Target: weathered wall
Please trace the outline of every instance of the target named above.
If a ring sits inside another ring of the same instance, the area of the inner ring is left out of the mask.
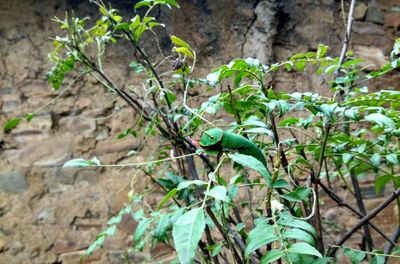
[[[116,135],[125,130],[134,119],[130,110],[121,102],[106,94],[100,86],[91,80],[86,80],[66,92],[60,100],[37,112],[38,117],[31,123],[22,125],[10,135],[0,134],[0,263],[78,263],[79,256],[105,224],[106,220],[123,206],[131,177],[135,172],[131,170],[61,170],[60,166],[67,160],[74,157],[98,157],[107,164],[125,159],[127,151],[140,147],[141,139],[116,140]],[[181,9],[159,13],[171,32],[187,40],[197,49],[199,56],[199,74],[205,73],[212,67],[226,62],[235,57],[255,56],[266,62],[280,61],[294,53],[315,49],[318,43],[329,44],[331,56],[338,56],[343,35],[340,1],[328,0],[289,0],[285,1],[265,0],[221,0],[215,1],[187,0],[180,1]],[[96,9],[85,1],[41,0],[1,0],[0,8],[0,124],[4,125],[5,119],[36,110],[63,92],[52,92],[44,77],[51,65],[46,56],[51,49],[49,37],[58,34],[57,26],[49,20],[55,15],[63,18],[64,10],[74,8],[82,16],[96,14]],[[399,37],[400,15],[400,3],[396,0],[358,1],[351,48],[356,54],[368,59],[371,69],[382,65],[386,60],[395,36]],[[94,254],[91,259],[100,263],[118,263],[121,252],[129,243],[128,235],[136,225],[131,219],[125,219],[116,238],[108,241],[104,251]],[[279,76],[275,82],[279,89],[303,91],[309,89],[323,93],[328,87],[325,81],[305,74],[292,74]],[[113,63],[108,71],[120,82],[130,80],[135,76],[124,67],[129,59],[129,48],[112,50],[107,56]],[[383,223],[386,232],[392,230],[391,223],[385,220],[394,213],[391,208],[379,221]],[[375,85],[398,85],[400,79],[399,74],[394,74],[383,84],[379,82]],[[145,151],[129,160],[133,162],[144,160],[149,154]],[[129,1],[114,1],[127,12],[130,6]],[[380,198],[372,198],[368,203],[370,209]],[[145,186],[146,182],[138,182],[135,187]],[[327,212],[327,217],[333,218],[338,215]],[[141,258],[140,254],[131,257]],[[161,43],[167,43],[163,37]]]

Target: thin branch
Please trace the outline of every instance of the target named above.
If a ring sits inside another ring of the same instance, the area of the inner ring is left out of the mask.
[[[344,207],[348,209],[360,218],[360,219],[364,217],[366,215],[363,215],[353,207],[344,201],[337,195],[320,181],[318,183],[330,198],[340,207]],[[378,233],[390,244],[394,246],[395,246],[395,243],[376,225],[372,222],[368,222],[369,225]]]
[[[340,56],[338,65],[342,65],[345,59],[349,44],[352,31],[353,17],[354,10],[355,8],[356,0],[352,0],[350,4],[350,6],[347,23],[347,27],[345,32],[343,44]],[[335,75],[338,75],[340,70],[340,66],[335,72]]]
[[[398,225],[396,229],[391,238],[391,240],[395,243],[396,243],[400,236],[400,226]],[[390,254],[392,250],[396,245],[395,244],[387,243],[384,249],[384,254]],[[385,263],[387,262],[388,258],[388,256],[385,256]]]
[[[344,244],[347,240],[349,238],[361,227],[366,224],[369,220],[373,218],[380,212],[384,209],[394,200],[400,195],[400,188],[397,189],[397,190],[387,197],[385,201],[384,201],[370,212],[369,214],[365,216],[345,234],[335,246],[340,246]],[[329,250],[328,254],[329,256],[333,256],[333,254],[337,251],[337,247],[334,248]]]

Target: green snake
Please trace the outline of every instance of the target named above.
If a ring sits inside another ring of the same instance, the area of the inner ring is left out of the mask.
[[[267,163],[265,158],[261,150],[253,142],[246,138],[240,135],[217,128],[215,128],[204,131],[200,139],[199,145],[204,149],[208,151],[215,151],[220,152],[226,150],[230,150],[237,151],[242,154],[251,156],[255,158],[261,162],[267,168]]]

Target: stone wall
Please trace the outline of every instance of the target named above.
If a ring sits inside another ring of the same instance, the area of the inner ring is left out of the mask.
[[[96,9],[83,0],[24,0],[1,0],[0,8],[0,125],[4,124],[5,120],[38,109],[36,118],[29,124],[24,123],[9,135],[0,134],[0,263],[79,263],[80,254],[103,228],[108,218],[117,212],[127,200],[127,193],[134,170],[68,169],[63,170],[59,167],[67,160],[76,157],[90,158],[96,156],[105,163],[114,163],[124,160],[128,151],[140,149],[142,139],[117,140],[116,136],[130,126],[135,118],[123,102],[104,92],[103,87],[88,78],[66,91],[52,92],[44,77],[51,66],[46,57],[52,47],[50,38],[58,33],[57,25],[49,20],[54,16],[64,17],[64,10],[75,9],[80,16],[96,15]],[[162,10],[159,15],[167,25],[169,32],[182,37],[195,46],[200,57],[198,75],[206,74],[213,66],[228,62],[231,58],[253,56],[265,62],[279,61],[295,53],[315,49],[320,42],[330,46],[329,55],[338,56],[343,38],[343,26],[340,1],[328,0],[221,0],[215,1],[181,0],[181,9],[170,11]],[[400,19],[400,3],[396,0],[357,1],[351,49],[358,55],[367,59],[368,70],[384,65],[395,37],[399,37]],[[107,241],[104,250],[97,252],[88,259],[94,263],[121,263],[120,257],[129,243],[129,235],[135,227],[133,220],[125,217],[116,237]],[[329,92],[329,85],[323,79],[299,73],[279,76],[276,80],[277,89],[293,91],[311,90],[322,93]],[[111,64],[108,71],[119,83],[135,81],[135,75],[124,67],[130,61],[128,48],[114,49],[106,55]],[[375,87],[399,86],[400,75],[395,73],[383,81],[374,82]],[[391,208],[375,222],[381,224],[388,233],[393,229],[393,224],[386,219],[394,213]],[[151,153],[146,148],[128,160],[132,162],[144,161]],[[126,13],[131,9],[130,1],[112,1]],[[367,201],[369,209],[382,199],[374,197]],[[130,254],[133,264],[143,258],[143,254]],[[164,34],[160,40],[166,52],[169,48]],[[61,95],[61,99],[45,107],[40,107]],[[134,185],[139,189],[148,183],[142,180]],[[333,218],[338,216],[327,211],[325,216]]]

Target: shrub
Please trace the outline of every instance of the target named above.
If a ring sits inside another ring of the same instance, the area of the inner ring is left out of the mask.
[[[153,29],[165,26],[150,15],[156,6],[179,7],[175,0],[145,0],[137,3],[135,9],[144,9],[143,15],[137,14],[131,19],[124,19],[116,9],[106,6],[100,1],[93,1],[98,7],[102,17],[92,26],[87,26],[87,19],[81,19],[70,14],[64,20],[56,18],[65,35],[54,39],[54,51],[49,55],[54,65],[47,78],[55,91],[61,88],[65,75],[72,71],[80,73],[73,83],[88,74],[101,83],[106,90],[123,99],[138,115],[138,122],[117,137],[145,135],[148,141],[152,138],[162,139],[154,160],[138,164],[103,164],[96,157],[91,160],[77,159],[66,162],[64,167],[109,166],[120,167],[134,167],[152,180],[166,195],[155,208],[145,207],[146,194],[132,190],[129,194],[129,203],[108,221],[108,228],[98,236],[86,252],[86,256],[102,246],[106,237],[114,235],[123,216],[129,213],[139,224],[133,233],[132,250],[142,250],[162,242],[173,249],[181,263],[202,262],[270,263],[280,259],[289,263],[330,263],[336,249],[341,247],[349,236],[362,226],[369,251],[345,249],[344,253],[354,262],[362,261],[368,253],[377,264],[385,255],[374,249],[370,229],[381,230],[369,220],[399,195],[399,118],[400,92],[393,90],[368,91],[367,82],[399,67],[400,38],[395,43],[390,62],[379,71],[366,73],[359,67],[364,61],[347,54],[345,61],[327,56],[328,47],[320,44],[316,51],[293,55],[289,60],[269,65],[264,64],[255,58],[237,59],[215,69],[204,79],[193,78],[197,59],[195,50],[185,41],[171,34],[172,53],[175,58],[171,72],[161,73],[159,69],[166,69],[166,59],[156,66],[149,58],[141,44],[144,35],[156,35]],[[111,78],[103,67],[103,54],[107,48],[127,41],[133,48],[129,53],[135,59],[128,65],[133,71],[146,76],[142,90],[126,89]],[[349,209],[361,220],[354,228],[348,231],[340,241],[327,247],[322,226],[326,224],[320,213],[321,189],[336,203]],[[275,91],[268,83],[275,73],[306,71],[329,79],[330,97],[309,93]],[[375,176],[376,193],[380,193],[386,184],[392,184],[396,190],[372,213],[366,214],[357,179],[364,176]],[[342,200],[331,187],[334,181],[348,189],[358,202],[358,208],[354,208]],[[195,107],[188,94],[194,86],[207,87],[208,100]],[[17,118],[9,121],[3,129],[7,133],[22,120]],[[35,116],[29,113],[25,118],[29,121]]]

